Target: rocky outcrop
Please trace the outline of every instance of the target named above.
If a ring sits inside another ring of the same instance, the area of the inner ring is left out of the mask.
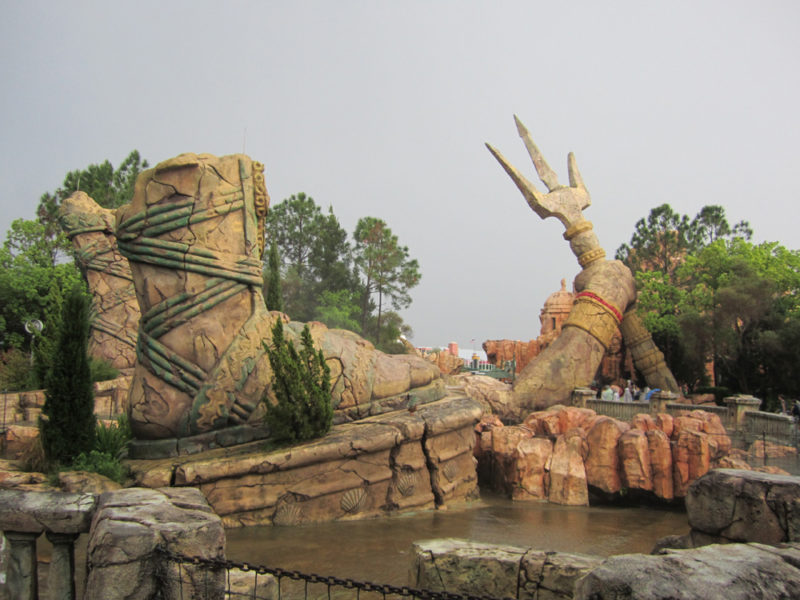
[[[165,597],[194,597],[195,590],[217,588],[220,598],[224,589],[225,571],[212,572],[191,564],[163,563],[154,551],[158,546],[173,552],[203,559],[224,559],[225,534],[220,518],[215,515],[199,490],[188,488],[180,489],[168,488],[155,490],[133,488],[105,493],[99,497],[97,510],[93,518],[88,548],[88,561],[90,568],[86,584],[85,598],[126,599],[147,599],[163,593]],[[161,572],[161,581],[153,574]]]
[[[668,415],[638,415],[628,424],[584,408],[555,406],[547,410],[531,413],[521,425],[506,426],[494,415],[484,416],[476,428],[476,451],[482,483],[517,500],[547,500],[561,504],[587,505],[589,491],[607,496],[634,491],[650,494],[664,500],[685,497],[691,483],[716,466],[725,466],[729,460],[730,440],[716,415],[694,410],[674,419]]]
[[[397,411],[336,426],[325,437],[292,447],[269,451],[262,448],[260,442],[241,447],[234,453],[223,449],[160,461],[130,461],[137,485],[157,488],[168,485],[197,487],[204,493],[214,510],[228,527],[271,524],[292,525],[342,519],[361,519],[410,510],[433,508],[476,497],[478,493],[473,429],[481,414],[480,406],[466,397],[455,396],[419,406],[415,412]]]
[[[683,600],[708,600],[714,598],[729,600],[784,600],[797,597],[797,591],[800,587],[800,544],[778,547],[756,544],[737,544],[722,546],[716,545],[690,550],[667,550],[661,555],[628,554],[610,557],[577,582],[574,600],[662,600],[668,598],[679,598]]]
[[[513,598],[547,600],[562,600],[571,598],[576,582],[600,563],[602,559],[593,556],[543,551],[531,548],[527,549],[510,546],[499,546],[454,539],[440,539],[416,542],[413,548],[413,560],[410,584],[414,587],[457,594],[498,598]]]
[[[686,505],[689,523],[692,529],[690,535],[694,544],[717,542],[758,542],[770,544],[778,544],[784,542],[800,542],[800,477],[769,474],[730,469],[717,469],[706,474],[691,485],[686,496]]]
[[[527,600],[657,600],[671,599],[692,600],[750,600],[754,598],[772,600],[796,598],[800,580],[800,544],[769,546],[758,544],[737,544],[688,550],[667,550],[659,555],[627,554],[603,559],[599,557],[484,544],[461,540],[443,539],[418,542],[414,546],[410,585],[415,587],[464,595]]]

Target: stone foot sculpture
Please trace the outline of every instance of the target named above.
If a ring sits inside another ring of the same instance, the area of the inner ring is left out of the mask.
[[[129,259],[142,316],[136,348],[138,361],[129,397],[129,415],[134,433],[139,440],[164,440],[164,445],[136,446],[140,457],[175,452],[183,452],[244,441],[266,433],[257,429],[270,398],[271,369],[262,343],[269,343],[274,319],[282,318],[288,325],[286,338],[298,340],[304,324],[292,322],[282,313],[267,313],[261,290],[262,221],[269,204],[260,164],[243,155],[221,157],[187,154],[164,162],[138,176],[133,202],[117,211],[117,241],[121,253]],[[331,369],[334,422],[354,420],[407,406],[410,401],[422,403],[442,398],[446,391],[437,368],[418,356],[388,356],[352,332],[329,329],[320,323],[310,323],[312,335]]]
[[[117,241],[120,249],[130,262],[142,316],[138,333],[137,352],[138,360],[129,396],[131,424],[137,439],[179,438],[246,423],[263,398],[272,371],[262,344],[271,340],[271,319],[261,295],[262,272],[259,218],[265,216],[268,202],[261,165],[241,154],[219,158],[208,155],[182,154],[138,175],[132,202],[117,211]]]
[[[615,331],[622,323],[624,313],[636,296],[634,279],[629,269],[619,261],[608,261],[590,222],[582,214],[592,202],[580,174],[573,153],[568,156],[569,186],[563,186],[542,156],[525,127],[515,116],[518,131],[524,142],[540,179],[549,191],[543,194],[495,149],[487,143],[488,148],[518,187],[534,212],[542,218],[556,217],[566,228],[564,235],[583,270],[576,277],[574,287],[577,292],[572,309],[559,337],[522,370],[513,385],[515,417],[521,419],[529,412],[557,404],[568,404],[572,389],[590,384]]]
[[[90,336],[88,350],[92,357],[105,360],[118,370],[132,370],[135,364],[136,333],[140,314],[128,260],[118,251],[115,234],[115,220],[114,211],[102,208],[85,193],[78,191],[64,201],[60,210],[60,223],[76,250],[76,258],[86,278],[91,295],[91,311]]]

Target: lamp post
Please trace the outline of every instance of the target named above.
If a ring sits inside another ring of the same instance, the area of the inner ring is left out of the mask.
[[[34,344],[36,335],[42,332],[44,326],[41,320],[37,319],[31,319],[26,321],[24,327],[25,331],[31,336],[31,351],[30,360],[31,366],[33,366],[34,360]]]

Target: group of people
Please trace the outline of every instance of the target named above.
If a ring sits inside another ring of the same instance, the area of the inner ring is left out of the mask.
[[[601,400],[608,401],[623,401],[627,402],[642,401],[649,401],[653,393],[660,391],[659,389],[651,389],[646,386],[641,389],[629,380],[627,380],[627,383],[622,386],[615,384],[606,384],[603,388],[599,395]]]

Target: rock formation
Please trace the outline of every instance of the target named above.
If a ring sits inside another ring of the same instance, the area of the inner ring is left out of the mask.
[[[687,516],[692,529],[689,535],[692,547],[711,543],[756,542],[768,544],[779,544],[785,542],[800,542],[800,477],[762,473],[732,469],[717,469],[704,475],[692,483],[686,496]]]
[[[60,222],[76,251],[76,258],[86,278],[92,299],[91,310],[90,336],[88,350],[91,356],[108,361],[114,368],[122,370],[133,369],[136,357],[136,336],[140,315],[128,261],[119,251],[116,241],[114,211],[99,207],[86,193],[77,191],[64,201],[60,210]]]
[[[560,336],[520,372],[513,386],[516,416],[520,420],[528,411],[568,402],[572,389],[590,384],[617,330],[623,322],[623,314],[635,301],[635,285],[630,270],[620,262],[605,260],[605,253],[593,231],[593,225],[582,214],[591,201],[572,154],[568,156],[569,186],[563,186],[544,159],[522,123],[516,120],[518,130],[532,159],[538,175],[549,191],[544,195],[496,150],[486,145],[517,186],[535,213],[543,219],[552,216],[560,220],[566,230],[564,235],[583,270],[579,273],[574,282],[576,293],[573,306]],[[632,320],[629,332],[624,334],[628,338],[635,361],[647,375],[649,383],[655,372],[667,383],[660,388],[678,391],[678,387],[649,335],[639,323]]]
[[[754,598],[777,600],[796,598],[800,579],[800,544],[769,546],[761,544],[716,545],[692,550],[668,550],[659,555],[627,554],[607,558],[502,545],[492,545],[453,539],[435,539],[414,543],[410,585],[431,590],[472,596],[545,600],[662,600],[666,599],[699,600],[722,598],[730,600],[747,600]]]
[[[731,443],[717,415],[695,409],[675,419],[663,413],[654,419],[647,415],[639,415],[628,424],[584,408],[556,406],[529,415],[521,425],[504,426],[495,415],[486,415],[476,427],[476,455],[482,484],[507,494],[515,500],[544,500],[565,505],[588,505],[590,491],[608,495],[637,492],[650,494],[663,500],[686,497],[691,484],[714,467],[727,465]]]

